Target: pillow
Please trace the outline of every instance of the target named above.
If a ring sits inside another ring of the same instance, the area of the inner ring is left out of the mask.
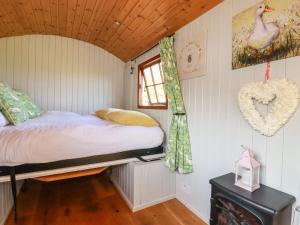
[[[150,127],[159,126],[159,124],[153,119],[149,116],[143,113],[135,111],[121,110],[117,110],[119,111],[113,111],[108,113],[106,116],[110,121],[120,124],[124,125],[139,126],[145,126]]]
[[[9,124],[9,123],[5,116],[0,112],[0,127],[3,127]]]
[[[9,122],[15,125],[16,125],[29,119],[28,113],[27,113],[26,109],[16,94],[11,88],[0,82],[0,109]]]
[[[14,91],[19,98],[22,103],[27,111],[29,119],[31,119],[40,116],[42,114],[42,110],[32,101],[30,97],[20,91],[16,90],[14,90]]]
[[[107,115],[107,114],[111,112],[120,110],[121,109],[111,108],[104,108],[106,109],[101,109],[97,111],[96,110],[96,114],[95,112],[96,116],[102,119],[108,120]]]

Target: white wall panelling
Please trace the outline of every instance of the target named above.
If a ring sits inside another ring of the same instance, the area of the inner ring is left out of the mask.
[[[13,198],[11,192],[11,186],[9,182],[5,182],[7,183],[0,183],[0,225],[4,225],[6,219],[9,213],[13,206]],[[17,184],[18,191],[19,191],[21,187],[23,182],[22,181],[18,181]]]
[[[146,163],[142,162],[134,162],[127,164],[115,167],[112,170],[111,178],[113,182],[125,200],[132,211],[136,211],[164,201],[169,200],[175,197],[175,174],[173,174],[166,168],[164,160],[155,161]]]
[[[150,58],[154,56],[159,54],[159,49],[160,48],[156,47],[154,48],[138,58],[133,62],[128,62],[125,67],[124,89],[124,97],[125,95],[124,103],[124,107],[128,109],[138,110],[137,107],[137,76],[138,70],[137,66],[141,63]],[[166,115],[167,110],[151,110],[139,109],[139,110],[148,114],[160,122],[162,128],[166,131],[168,130],[169,118],[171,118]],[[134,66],[134,74],[130,74],[130,69],[131,65]]]
[[[193,155],[194,173],[187,175],[177,175],[176,184],[176,196],[201,217],[208,222],[209,212],[210,186],[208,182],[210,178],[232,171],[234,167],[234,162],[239,156],[241,152],[240,145],[243,144],[253,148],[263,165],[262,182],[268,185],[295,195],[299,203],[300,195],[300,168],[299,164],[300,152],[298,148],[300,140],[297,136],[300,132],[300,111],[299,109],[289,123],[274,136],[269,138],[262,136],[252,129],[242,117],[237,104],[237,96],[239,88],[245,83],[263,79],[265,65],[259,65],[232,71],[231,66],[231,20],[232,16],[252,5],[260,0],[226,0],[221,4],[177,32],[174,38],[182,36],[193,36],[198,28],[208,30],[207,57],[207,75],[194,79],[182,81],[182,86],[188,117]],[[91,112],[95,109],[104,106],[122,106],[123,95],[126,108],[136,109],[137,67],[134,75],[129,75],[130,63],[126,65],[125,71],[124,90],[123,89],[123,62],[101,49],[87,43],[62,37],[52,36],[32,35],[0,39],[0,79],[28,93],[44,109],[73,111],[81,113]],[[271,78],[278,77],[285,77],[295,81],[300,85],[299,67],[300,63],[300,56],[288,59],[273,62],[271,66]],[[163,128],[168,131],[170,111],[158,110],[143,110],[160,121]],[[1,199],[0,222],[3,217],[4,199],[8,200],[9,185],[0,183],[0,195]],[[136,65],[158,53],[157,47],[136,60]],[[10,199],[7,203],[11,204]]]
[[[122,107],[123,103],[123,88],[124,62],[102,49],[91,44],[73,39],[58,36],[42,35],[29,35],[23,36],[4,38],[0,38],[0,81],[4,81],[13,87],[22,90],[33,98],[35,102],[45,110],[49,110],[72,111],[84,114],[92,112],[101,107]],[[0,224],[4,223],[5,218],[12,205],[12,201],[9,183],[0,183]]]
[[[84,114],[92,112],[98,108],[111,106],[118,107],[122,107],[123,99],[123,86],[124,62],[102,49],[91,44],[73,39],[58,36],[46,35],[28,35],[5,38],[0,38],[0,81],[4,81],[15,88],[23,90],[31,96],[35,101],[39,105],[45,110],[52,110],[71,111]]]
[[[4,225],[6,219],[13,204],[13,201],[10,187],[10,183],[8,182],[6,183],[0,183],[0,220],[0,225]]]
[[[238,91],[242,85],[252,81],[264,80],[265,65],[258,65],[237,70],[231,71],[231,22],[232,16],[254,4],[260,0],[226,0],[215,8],[178,31],[175,36],[175,48],[179,37],[192,36],[197,33],[197,29],[207,29],[208,33],[207,54],[207,75],[199,78],[181,81],[188,118],[193,155],[194,173],[187,175],[177,175],[176,182],[176,197],[188,206],[201,217],[208,222],[209,216],[210,190],[209,179],[234,170],[234,163],[238,158],[242,150],[239,145],[244,144],[254,149],[259,159],[263,163],[262,182],[265,184],[292,194],[300,201],[300,166],[299,162],[300,154],[299,148],[300,140],[298,136],[300,132],[300,110],[298,110],[288,124],[270,139],[255,132],[244,119],[239,111],[237,99]],[[300,87],[300,76],[299,72],[300,56],[271,63],[271,79],[277,77],[285,77],[295,81]],[[129,108],[136,109],[136,100],[137,74],[131,75],[127,72],[125,79],[125,92],[128,97],[125,101],[125,105]],[[170,117],[167,111],[146,110],[146,112],[162,122],[162,128],[167,128]],[[136,65],[159,52],[157,48],[136,59]]]

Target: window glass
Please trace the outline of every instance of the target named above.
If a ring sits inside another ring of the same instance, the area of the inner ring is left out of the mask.
[[[155,83],[157,84],[162,83],[161,72],[160,74],[159,64],[156,64],[151,67],[152,69],[153,74],[154,82]]]
[[[150,102],[153,104],[154,103],[158,103],[156,96],[156,92],[154,86],[152,86],[148,87],[148,89],[150,98]]]
[[[166,98],[163,86],[162,84],[158,85],[157,84],[156,88],[158,100],[160,103],[164,103],[166,102]]]
[[[148,68],[144,69],[144,73],[146,81],[147,86],[152,85],[153,85],[152,75],[151,74],[151,70],[149,66]]]
[[[167,101],[166,94],[164,88],[164,80],[159,56],[155,57],[139,65],[139,81],[138,85],[139,89],[138,94],[138,108],[161,109],[167,109]]]
[[[162,78],[163,83],[164,81],[163,71],[162,66],[160,62],[160,72],[162,76],[161,75]]]
[[[146,106],[150,105],[148,96],[147,89],[145,84],[145,80],[143,80],[142,91],[142,103],[145,107]]]

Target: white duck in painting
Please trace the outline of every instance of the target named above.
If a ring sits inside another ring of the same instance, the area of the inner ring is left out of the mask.
[[[269,46],[270,46],[275,42],[278,37],[280,33],[280,29],[279,28],[276,24],[272,22],[266,23],[263,20],[263,14],[267,12],[271,12],[274,10],[267,5],[268,4],[262,3],[258,5],[255,15],[256,16],[254,28],[252,34],[249,36],[248,41],[248,45],[252,48],[257,51],[264,49]]]

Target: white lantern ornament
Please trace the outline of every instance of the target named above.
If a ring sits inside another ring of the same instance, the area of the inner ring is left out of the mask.
[[[235,185],[252,192],[260,188],[260,163],[254,158],[254,154],[250,149],[243,146],[242,147],[246,150],[242,153],[242,157],[236,163],[235,181]]]

